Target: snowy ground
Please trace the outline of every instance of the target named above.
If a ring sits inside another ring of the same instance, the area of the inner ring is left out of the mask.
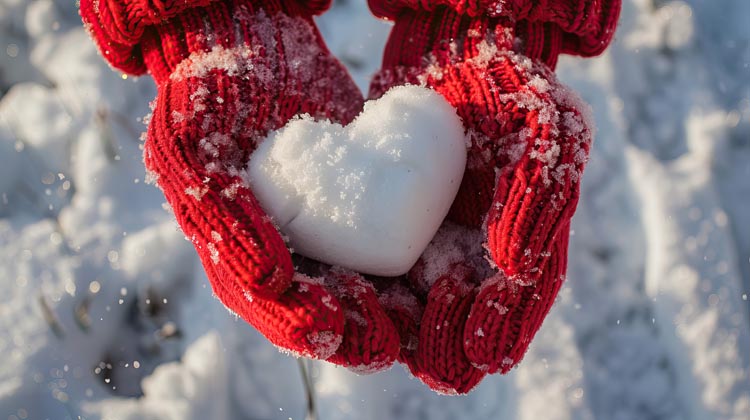
[[[507,376],[488,378],[467,397],[442,397],[433,393],[398,366],[382,374],[360,377],[321,362],[310,364],[320,419],[750,419],[750,93],[750,3],[746,0],[626,0],[616,41],[604,56],[590,60],[565,58],[558,73],[594,107],[598,133],[571,239],[569,281],[522,364]],[[303,419],[306,400],[297,361],[280,353],[214,299],[192,247],[178,231],[159,191],[145,183],[138,136],[155,90],[150,79],[131,80],[109,70],[83,31],[73,1],[0,0],[0,286],[5,292],[0,299],[0,419]],[[333,51],[347,64],[364,90],[378,63],[388,27],[369,16],[363,0],[343,0],[318,22]]]

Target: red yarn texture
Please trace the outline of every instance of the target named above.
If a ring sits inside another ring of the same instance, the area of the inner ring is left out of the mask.
[[[434,11],[441,8],[447,8],[461,15],[473,17],[503,18],[515,31],[515,35],[523,40],[525,53],[528,57],[540,59],[553,68],[560,53],[588,56],[594,56],[603,52],[613,37],[619,15],[622,0],[367,0],[374,15],[391,20],[398,20],[402,14],[412,11]]]
[[[226,9],[226,6],[208,7],[201,9],[209,15],[198,16],[193,9],[217,3],[228,3],[224,0],[102,0],[96,1],[80,0],[80,13],[89,32],[99,47],[102,54],[113,67],[128,74],[141,75],[154,70],[145,63],[144,48],[141,43],[144,37],[153,37],[153,31],[168,20],[183,14],[183,22],[185,17],[193,16],[193,22],[204,17],[218,28],[231,29],[227,24],[231,16],[219,16],[210,11]],[[284,11],[291,15],[311,16],[322,13],[329,8],[331,0],[289,0],[284,3]],[[236,2],[251,4],[262,8],[269,7],[277,11],[281,6],[278,0]],[[185,28],[185,32],[180,31],[179,24],[170,35],[178,39],[186,34],[191,28]],[[170,45],[169,41],[165,40],[167,50],[179,47],[179,42],[175,45]],[[159,42],[158,36],[151,48],[152,51]],[[180,60],[179,53],[176,58]]]
[[[362,107],[362,97],[343,67],[330,54],[310,17],[327,9],[329,0],[81,0],[81,16],[104,56],[113,67],[132,74],[151,73],[159,88],[144,150],[144,162],[165,195],[187,237],[194,243],[218,299],[282,349],[304,356],[325,359],[365,374],[391,366],[396,357],[432,389],[449,394],[469,392],[487,373],[506,372],[519,362],[550,308],[565,277],[570,220],[578,201],[580,177],[587,159],[592,133],[581,102],[558,82],[552,72],[560,52],[588,56],[600,53],[613,37],[621,0],[369,0],[375,14],[395,20],[381,69],[371,85],[371,97],[379,97],[391,86],[407,83],[423,84],[438,91],[455,107],[466,128],[469,156],[464,180],[448,218],[418,263],[401,282],[374,280],[380,289],[357,273],[332,269],[313,261],[294,260],[272,221],[266,216],[242,176],[246,162],[260,140],[299,112],[348,124]]]
[[[507,372],[520,361],[549,310],[565,278],[570,220],[578,201],[581,175],[588,157],[592,133],[585,103],[557,81],[551,69],[561,51],[588,55],[601,51],[611,39],[619,12],[619,1],[572,0],[481,2],[438,0],[384,2],[369,0],[376,14],[396,20],[384,52],[382,68],[371,83],[370,98],[377,98],[395,84],[423,84],[442,94],[456,109],[465,126],[468,140],[468,162],[462,185],[444,225],[412,271],[405,286],[418,296],[421,312],[396,311],[385,303],[402,335],[402,352],[399,360],[405,362],[414,375],[439,392],[451,394],[469,392],[486,373]],[[557,36],[518,43],[518,33],[528,37],[527,26],[540,24],[557,32]],[[493,4],[504,5],[500,11],[485,13]],[[538,40],[544,47],[527,49]]]
[[[217,0],[206,6],[210,0],[81,0],[81,14],[104,57],[116,68],[138,74],[148,71],[157,82],[158,92],[144,147],[144,163],[163,192],[186,236],[193,242],[216,295],[229,309],[247,321],[283,350],[309,357],[325,359],[363,373],[388,368],[399,354],[399,336],[379,302],[373,286],[356,273],[331,270],[313,261],[306,264],[308,276],[295,271],[291,254],[270,218],[266,216],[242,175],[249,157],[268,132],[282,127],[291,117],[302,113],[347,124],[360,112],[364,99],[342,65],[328,52],[310,14],[326,9],[328,0],[307,2],[279,0]]]

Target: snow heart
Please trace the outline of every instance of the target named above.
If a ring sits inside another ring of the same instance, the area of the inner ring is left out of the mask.
[[[267,138],[253,154],[248,166],[248,181],[265,211],[273,218],[296,252],[319,261],[373,275],[392,276],[405,274],[416,261],[443,221],[456,195],[465,169],[466,155],[463,126],[455,111],[440,95],[429,89],[413,86],[401,86],[391,90],[378,100],[367,102],[362,113],[346,127],[327,121],[315,121],[309,116],[298,117]]]

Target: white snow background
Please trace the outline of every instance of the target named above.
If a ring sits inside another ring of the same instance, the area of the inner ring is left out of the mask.
[[[597,59],[563,58],[558,75],[593,106],[598,130],[571,238],[568,282],[521,365],[507,376],[490,376],[468,396],[439,397],[398,366],[384,373],[361,377],[322,362],[309,363],[319,419],[750,419],[750,37],[750,3],[746,0],[625,0],[615,43]],[[139,137],[155,88],[150,78],[127,79],[109,69],[84,31],[73,0],[0,0],[0,289],[0,419],[304,419],[306,399],[297,360],[280,353],[244,322],[236,320],[213,295],[190,243],[182,237],[157,188],[145,184]],[[372,18],[362,0],[340,0],[318,22],[333,52],[345,62],[363,90],[379,62],[389,26]]]

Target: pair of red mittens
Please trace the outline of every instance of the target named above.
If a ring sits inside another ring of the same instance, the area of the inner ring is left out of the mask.
[[[572,0],[471,2],[398,0],[369,2],[373,13],[396,21],[385,51],[383,67],[372,82],[371,97],[376,98],[392,86],[406,83],[423,84],[441,93],[459,112],[469,139],[467,168],[459,194],[438,237],[412,271],[402,279],[372,282],[358,274],[307,261],[299,273],[279,232],[242,179],[242,170],[260,141],[300,112],[346,124],[360,112],[364,99],[341,64],[328,51],[311,17],[328,9],[329,1],[279,0],[81,0],[81,16],[106,59],[115,67],[130,74],[151,73],[159,88],[144,150],[145,164],[164,193],[185,235],[193,241],[218,298],[280,348],[303,356],[324,359],[364,373],[387,368],[398,358],[432,388],[445,393],[467,393],[488,372],[506,372],[520,360],[564,281],[569,225],[578,197],[580,176],[588,154],[592,132],[577,100],[555,80],[552,70],[559,54],[598,55],[611,40],[620,7],[619,1]],[[438,242],[453,235],[460,238],[446,264]]]

